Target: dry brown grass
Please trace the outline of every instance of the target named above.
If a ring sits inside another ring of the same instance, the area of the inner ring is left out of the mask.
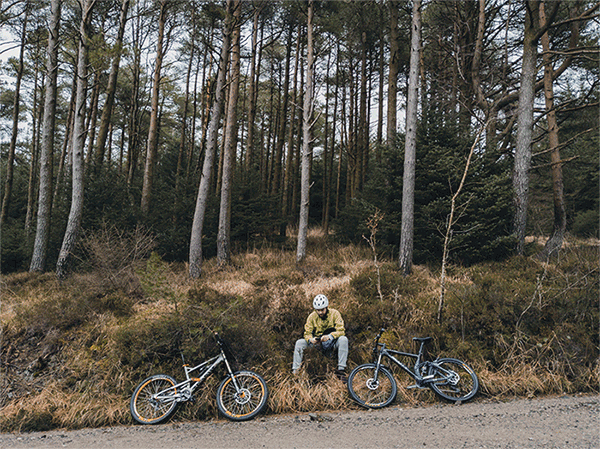
[[[180,348],[195,359],[212,354],[207,328],[233,332],[239,350],[250,349],[247,367],[264,375],[270,388],[269,413],[297,413],[358,407],[350,401],[346,387],[327,368],[332,361],[307,357],[311,369],[296,377],[289,374],[294,340],[299,337],[313,295],[324,292],[345,317],[351,340],[350,368],[370,360],[371,341],[381,324],[389,328],[384,340],[395,349],[411,349],[411,336],[435,336],[433,351],[464,359],[479,373],[482,396],[497,398],[599,390],[598,335],[590,335],[586,323],[597,322],[597,252],[570,245],[560,260],[546,265],[522,257],[472,268],[450,267],[448,274],[449,291],[445,321],[441,326],[435,320],[440,283],[434,270],[417,265],[409,279],[396,274],[395,261],[381,260],[384,300],[380,299],[374,288],[375,267],[370,249],[359,245],[338,246],[323,238],[319,230],[310,230],[308,258],[298,267],[293,251],[270,247],[233,255],[231,266],[218,267],[215,260],[205,261],[201,280],[188,281],[186,264],[167,264],[154,255],[136,268],[140,289],[130,287],[138,281],[129,282],[116,289],[105,281],[106,271],[75,274],[69,281],[59,285],[52,273],[40,275],[21,273],[3,277],[1,310],[2,336],[0,351],[0,429],[4,431],[83,427],[130,423],[128,400],[136,384],[145,376],[162,371],[181,379]],[[195,404],[187,404],[178,411],[175,419],[203,419],[217,416],[215,396],[219,379],[216,375],[207,383]],[[399,388],[397,402],[413,406],[438,400],[428,390],[406,389],[413,381],[394,369]],[[321,365],[325,367],[313,379],[306,373]],[[587,303],[596,290],[596,301]]]
[[[328,374],[325,380],[315,382],[304,372],[295,376],[285,373],[277,373],[269,379],[270,396],[269,401],[269,409],[274,413],[287,413],[310,412],[322,410],[341,410],[349,407],[351,403],[347,391],[346,385],[335,377],[333,373]]]

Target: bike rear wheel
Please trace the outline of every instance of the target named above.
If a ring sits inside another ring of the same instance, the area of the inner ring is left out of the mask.
[[[377,371],[377,364],[365,364],[357,367],[350,373],[347,384],[350,396],[362,406],[375,409],[382,408],[388,405],[395,399],[397,391],[397,385],[392,373],[385,368],[380,366]]]
[[[458,359],[446,358],[442,358],[431,363],[428,374],[434,376],[432,381],[428,385],[437,395],[446,400],[452,402],[464,402],[470,400],[477,394],[479,387],[479,381],[474,371],[466,364]]]
[[[217,405],[220,412],[227,418],[234,421],[242,421],[251,419],[260,413],[267,404],[268,394],[267,384],[261,376],[251,371],[240,371],[226,377],[221,383],[217,392]],[[233,380],[235,377],[235,384]]]
[[[166,421],[176,410],[178,403],[175,397],[177,392],[175,386],[177,382],[172,377],[163,374],[159,374],[150,377],[141,382],[135,390],[130,401],[130,411],[134,420],[141,424],[157,424]]]

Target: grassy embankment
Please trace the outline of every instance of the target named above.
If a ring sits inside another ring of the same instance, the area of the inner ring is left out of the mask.
[[[316,353],[306,355],[303,375],[295,378],[289,374],[294,341],[300,336],[313,296],[324,292],[344,316],[351,345],[349,369],[368,361],[373,337],[382,325],[388,329],[385,340],[393,348],[413,349],[411,336],[434,336],[432,352],[464,359],[477,371],[481,382],[480,399],[598,391],[598,325],[599,319],[598,242],[568,242],[559,257],[546,264],[532,257],[521,257],[469,267],[451,267],[442,323],[436,321],[440,293],[438,269],[418,265],[410,277],[400,276],[393,261],[380,261],[378,276],[371,251],[366,247],[334,245],[316,234],[310,237],[308,259],[302,267],[296,267],[294,243],[282,248],[265,247],[234,255],[231,266],[219,270],[213,259],[205,262],[201,281],[189,282],[184,265],[164,263],[158,256],[139,257],[149,245],[144,236],[135,238],[111,232],[87,240],[87,267],[59,285],[53,274],[12,274],[3,278],[0,316],[2,327],[0,354],[0,431],[12,431],[131,424],[127,402],[137,382],[160,371],[181,379],[181,353],[191,363],[216,354],[211,332],[220,331],[229,341],[241,366],[256,370],[266,378],[271,391],[268,414],[354,408],[343,385],[332,375],[336,364]],[[216,418],[215,396],[219,378],[213,377],[198,395],[196,403],[179,408],[174,420]],[[397,403],[413,405],[438,401],[429,391],[405,390],[410,381],[395,369],[400,386]],[[382,300],[376,288],[380,276]]]

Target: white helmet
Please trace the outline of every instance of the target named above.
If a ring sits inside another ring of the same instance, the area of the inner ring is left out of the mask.
[[[328,298],[324,295],[322,294],[318,294],[313,300],[313,308],[317,310],[326,308],[329,304]]]

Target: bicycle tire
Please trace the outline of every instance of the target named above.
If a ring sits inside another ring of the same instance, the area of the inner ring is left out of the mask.
[[[382,408],[392,403],[396,396],[397,392],[397,384],[391,372],[384,367],[380,366],[378,374],[378,378],[376,382],[374,380],[375,371],[377,368],[377,364],[365,364],[356,367],[349,375],[347,384],[349,393],[353,400],[365,407],[375,409]]]
[[[473,398],[477,393],[479,389],[479,381],[474,371],[465,363],[457,359],[449,358],[444,358],[433,361],[427,373],[435,377],[428,385],[438,396],[450,402],[465,402]]]
[[[240,371],[232,374],[240,388],[238,392],[231,376],[227,376],[220,384],[217,391],[217,405],[220,413],[227,418],[233,421],[245,421],[253,418],[261,412],[266,406],[269,394],[267,385],[264,379],[259,375],[251,371]]]
[[[167,420],[177,409],[178,403],[173,396],[178,392],[175,389],[160,398],[155,397],[157,393],[173,387],[177,384],[176,380],[168,375],[158,374],[150,377],[141,382],[134,391],[130,403],[130,411],[132,416],[135,421],[141,424],[158,424]]]

